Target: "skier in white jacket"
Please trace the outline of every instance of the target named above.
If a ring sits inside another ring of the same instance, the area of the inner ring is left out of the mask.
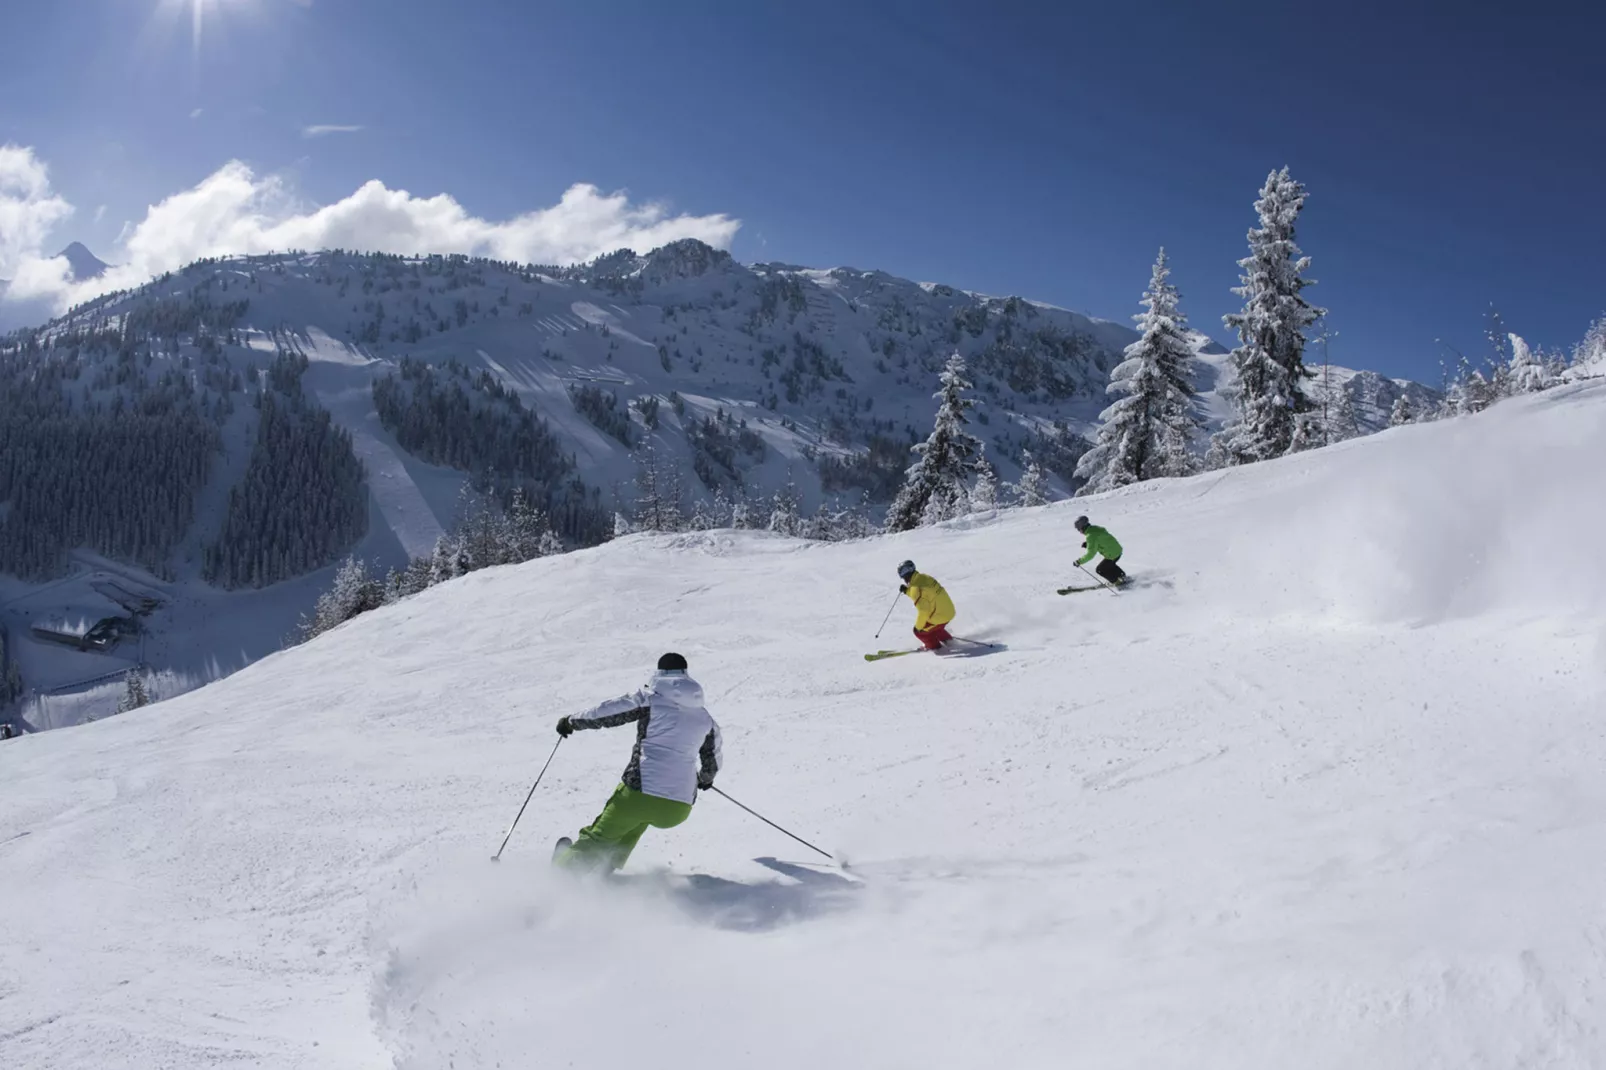
[[[673,652],[659,658],[658,671],[646,687],[598,706],[584,714],[560,718],[556,730],[565,737],[575,730],[615,727],[634,722],[637,726],[637,740],[622,779],[598,817],[573,840],[560,839],[553,861],[563,865],[612,871],[622,867],[647,827],[670,828],[679,825],[690,815],[697,790],[711,788],[721,765],[721,738],[718,726],[705,708],[702,687],[687,675],[687,659]]]

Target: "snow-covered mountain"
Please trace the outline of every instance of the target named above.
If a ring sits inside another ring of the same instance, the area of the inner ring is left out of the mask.
[[[705,455],[689,493],[711,493],[710,483],[766,495],[791,475],[807,502],[869,490],[884,501],[885,484],[902,464],[901,447],[928,432],[936,373],[950,351],[966,354],[983,397],[982,433],[1004,475],[1013,474],[1023,449],[1033,447],[1066,479],[1079,446],[1071,435],[1087,432],[1104,406],[1107,372],[1136,334],[1124,325],[1016,298],[995,298],[855,269],[818,270],[778,264],[747,265],[690,240],[640,256],[625,251],[573,269],[520,267],[454,258],[401,259],[332,253],[205,262],[137,291],[101,300],[44,330],[43,340],[95,325],[117,327],[139,311],[184,302],[242,303],[226,331],[214,331],[218,363],[235,371],[279,347],[304,353],[314,365],[320,401],[343,395],[336,416],[350,430],[374,422],[352,392],[395,371],[403,358],[488,372],[548,424],[579,477],[609,498],[635,475],[634,448],[646,442],[687,466]],[[722,411],[748,425],[761,442],[728,458],[727,443],[699,441],[701,421]],[[1224,350],[1201,334],[1203,408],[1213,420]],[[195,335],[181,330],[173,337],[172,361],[199,356]],[[101,264],[77,244],[62,254],[87,271]],[[1425,388],[1369,376],[1372,393]],[[898,449],[872,458],[863,451],[876,440],[896,441]],[[1389,396],[1378,413],[1368,408],[1369,431],[1385,426]],[[656,400],[654,425],[632,404]],[[852,469],[821,472],[822,463],[859,462]],[[577,393],[607,393],[599,408]]]
[[[101,277],[111,266],[102,261],[80,242],[74,241],[57,254],[57,258],[68,260],[70,277],[75,283]]]
[[[0,618],[23,637],[42,619],[116,616],[101,589],[110,581],[160,602],[138,653],[125,641],[116,652],[183,673],[205,675],[275,650],[338,559],[353,552],[384,569],[426,553],[457,518],[463,486],[528,487],[572,546],[609,534],[615,508],[629,509],[644,455],[678,473],[686,496],[766,499],[791,482],[807,511],[825,500],[881,506],[893,495],[914,443],[930,432],[937,373],[950,352],[965,354],[981,401],[975,424],[1002,479],[1015,478],[1029,449],[1065,493],[1086,433],[1104,406],[1108,373],[1136,334],[1124,325],[1013,297],[999,298],[870,271],[740,263],[707,245],[687,240],[641,255],[625,250],[575,268],[330,252],[204,261],[131,292],[110,295],[0,343],[0,433],[29,464],[0,470],[0,574]],[[108,671],[107,653],[51,646],[47,655],[14,640],[35,664],[25,674],[33,688],[87,681]],[[1217,421],[1223,351],[1200,334],[1202,410]],[[249,625],[230,612],[227,591],[253,592]],[[105,266],[76,243],[62,253],[83,273]],[[34,591],[74,567],[76,581]],[[1374,428],[1386,422],[1387,404],[1366,414]],[[1382,389],[1423,389],[1374,378]]]
[[[11,893],[0,954],[0,1066],[48,1070],[243,1065],[337,1070],[523,1067],[1099,1067],[1108,1070],[1419,1070],[1424,1067],[1600,1067],[1606,946],[1606,746],[1599,722],[1606,685],[1606,562],[1588,533],[1606,528],[1606,381],[1511,399],[1480,415],[1404,428],[1281,460],[854,543],[813,545],[751,531],[639,537],[448,582],[184,697],[83,728],[0,742],[0,887]],[[726,733],[722,790],[851,864],[844,874],[716,796],[703,795],[686,825],[648,832],[618,885],[570,885],[547,871],[551,843],[594,817],[627,760],[633,733],[581,733],[560,746],[498,865],[488,861],[556,741],[554,720],[637,686],[663,650],[685,653]],[[907,603],[880,642],[871,642],[906,556],[943,581],[960,608],[954,632],[1009,647],[981,658],[860,660],[866,650],[910,644]],[[1058,597],[1078,542],[1069,521],[1083,510],[1120,536],[1135,588]]]
[[[1412,380],[1388,378],[1376,372],[1312,362],[1309,366],[1314,376],[1307,388],[1310,397],[1319,405],[1325,400],[1330,408],[1336,406],[1342,393],[1347,394],[1353,403],[1358,430],[1364,435],[1388,428],[1394,403],[1402,396],[1407,398],[1413,412],[1419,414],[1432,411],[1442,399],[1442,392]],[[1217,428],[1232,416],[1231,403],[1222,391],[1231,380],[1230,352],[1203,333],[1189,332],[1194,342],[1198,373],[1195,380],[1209,428]],[[1315,358],[1318,354],[1307,353],[1307,357]]]

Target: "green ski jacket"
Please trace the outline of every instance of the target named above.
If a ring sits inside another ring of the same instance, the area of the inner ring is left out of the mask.
[[[1112,561],[1118,560],[1122,554],[1122,548],[1118,541],[1105,529],[1096,525],[1089,525],[1084,532],[1086,553],[1074,563],[1078,566],[1084,565],[1094,557],[1101,554],[1106,558]]]

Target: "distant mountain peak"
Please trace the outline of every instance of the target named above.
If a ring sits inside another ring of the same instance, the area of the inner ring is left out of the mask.
[[[74,241],[57,254],[57,258],[63,258],[68,261],[73,281],[78,282],[100,277],[109,269],[109,265],[98,258],[82,243]]]

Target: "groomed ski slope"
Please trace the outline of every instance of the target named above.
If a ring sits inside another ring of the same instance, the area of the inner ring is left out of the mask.
[[[807,545],[751,533],[642,538],[447,583],[172,702],[81,728],[0,743],[0,1066],[24,1068],[767,1068],[1562,1068],[1606,1066],[1606,468],[1606,382],[1506,402],[1478,417],[1409,428],[1279,462],[852,545]],[[628,757],[629,732],[578,734],[562,746],[500,864],[488,860],[552,743],[555,718],[636,686],[662,650],[685,652],[727,731],[723,789],[848,859],[859,884],[812,866],[808,852],[716,797],[703,797],[687,826],[646,837],[619,887],[567,883],[547,871],[550,844],[594,815]],[[954,631],[1009,644],[985,658],[862,661],[863,652],[905,642],[911,609],[873,642],[905,555],[947,583],[961,609]],[[1126,542],[1137,589],[1062,597],[1083,509]]]

